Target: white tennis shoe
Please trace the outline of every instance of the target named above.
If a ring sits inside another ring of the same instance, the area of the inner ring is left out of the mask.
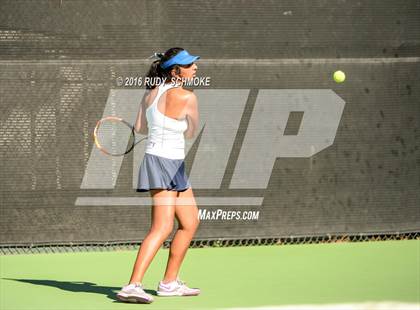
[[[153,297],[145,292],[142,285],[140,284],[136,284],[132,283],[134,284],[130,284],[123,286],[123,287],[117,294],[117,299],[121,301],[135,303],[149,303],[153,302]]]
[[[157,295],[160,296],[195,296],[200,294],[200,289],[196,288],[190,288],[186,286],[186,282],[181,281],[178,277],[176,280],[165,284],[161,280],[159,283],[157,291]]]

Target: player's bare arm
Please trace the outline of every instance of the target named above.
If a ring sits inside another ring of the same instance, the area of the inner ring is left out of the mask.
[[[141,101],[134,128],[135,128],[136,133],[138,133],[146,135],[148,134],[148,129],[146,115],[145,110],[146,112],[147,106],[147,102],[150,95],[150,91],[146,91]]]
[[[187,139],[191,139],[195,137],[198,132],[199,128],[199,116],[197,99],[196,95],[192,92],[189,92],[189,93],[186,99],[187,100],[186,107],[186,116],[188,124],[188,128],[187,129],[184,133],[184,137]]]

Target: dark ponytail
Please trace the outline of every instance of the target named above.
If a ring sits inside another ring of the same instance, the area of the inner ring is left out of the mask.
[[[168,49],[165,53],[156,53],[152,56],[158,57],[159,59],[154,61],[151,66],[146,76],[150,80],[145,83],[146,89],[152,89],[158,86],[152,79],[159,78],[163,79],[166,78],[167,82],[171,80],[172,76],[170,72],[174,67],[177,71],[175,72],[179,73],[179,69],[178,65],[174,65],[164,69],[160,68],[160,64],[165,62],[173,57],[181,51],[184,50],[183,48],[176,47]]]

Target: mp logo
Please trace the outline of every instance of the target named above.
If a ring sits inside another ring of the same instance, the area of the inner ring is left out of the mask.
[[[248,89],[200,89],[194,91],[198,99],[201,129],[199,142],[189,176],[190,181],[194,189],[220,189],[230,155],[234,147],[240,147],[233,173],[228,186],[229,189],[265,189],[268,184],[275,160],[280,157],[293,157],[308,158],[332,145],[344,110],[345,102],[331,89],[259,89],[245,133],[238,132],[250,93]],[[91,152],[80,189],[113,189],[116,184],[123,158],[106,156],[94,147]],[[140,100],[146,90],[112,89],[110,93],[102,116],[116,115],[134,124],[137,114]],[[127,204],[128,200],[116,200],[111,197],[79,197],[76,201],[77,205],[96,204]],[[133,188],[137,188],[138,170],[144,155],[145,144],[140,143],[133,152]],[[300,112],[302,116],[298,130],[295,134],[286,134],[285,130],[292,112]],[[241,198],[245,205],[258,204],[260,200],[253,201],[251,197]],[[195,141],[186,139],[185,152],[187,155]],[[233,145],[239,134],[241,138],[241,146]],[[220,203],[216,200],[210,203],[216,205]]]

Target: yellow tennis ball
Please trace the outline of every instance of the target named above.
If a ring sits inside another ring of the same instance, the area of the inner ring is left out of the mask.
[[[340,83],[344,82],[344,81],[346,77],[344,72],[339,70],[337,71],[335,71],[333,75],[333,78],[335,82]]]

